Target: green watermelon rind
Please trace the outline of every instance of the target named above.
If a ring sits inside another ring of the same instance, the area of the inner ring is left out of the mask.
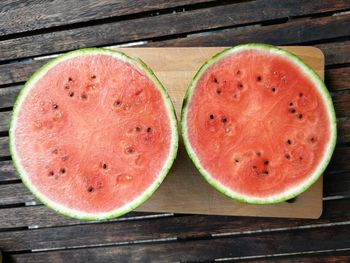
[[[281,48],[266,44],[253,43],[234,46],[218,53],[208,60],[201,66],[192,80],[186,92],[182,107],[181,118],[181,132],[184,144],[188,154],[195,166],[208,183],[214,187],[215,189],[231,198],[244,203],[257,204],[272,204],[282,202],[293,198],[301,194],[311,187],[320,177],[329,163],[335,148],[337,136],[336,117],[332,100],[328,90],[324,83],[316,72],[300,58],[292,53]],[[187,135],[187,120],[188,106],[198,81],[210,66],[222,58],[230,54],[245,49],[258,49],[280,55],[289,59],[299,67],[306,74],[314,81],[326,103],[328,110],[331,126],[332,134],[328,145],[328,149],[325,153],[323,159],[308,180],[288,191],[279,195],[264,198],[258,197],[254,197],[246,195],[233,191],[212,177],[208,171],[202,166],[193,149]]]
[[[83,48],[63,54],[52,60],[39,69],[29,78],[19,94],[13,108],[13,113],[11,119],[9,131],[9,145],[10,151],[14,165],[25,186],[30,190],[33,195],[45,205],[59,213],[67,216],[82,220],[105,220],[118,217],[127,213],[133,210],[148,200],[160,185],[168,173],[176,157],[178,146],[178,131],[176,115],[173,104],[167,91],[151,69],[140,59],[131,57],[121,52],[113,50],[101,48]],[[62,61],[80,56],[91,55],[97,55],[95,54],[112,56],[116,58],[131,64],[146,74],[155,84],[158,89],[161,93],[169,115],[169,119],[171,123],[172,136],[169,154],[164,166],[157,180],[144,191],[140,196],[122,207],[106,213],[88,213],[68,208],[48,198],[37,189],[30,181],[25,170],[22,166],[16,151],[14,132],[16,125],[17,116],[23,102],[33,86],[41,77],[45,75],[47,71]]]

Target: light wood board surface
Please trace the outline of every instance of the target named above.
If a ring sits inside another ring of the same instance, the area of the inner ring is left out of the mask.
[[[294,203],[289,203],[285,202],[272,205],[251,205],[238,202],[231,199],[220,193],[207,183],[196,169],[187,155],[180,137],[178,155],[170,172],[162,184],[152,197],[136,210],[140,211],[186,213],[193,214],[231,215],[250,216],[279,217],[304,218],[318,218],[322,212],[322,197],[323,181],[321,177],[309,190],[297,197]],[[224,49],[223,47],[193,47],[189,48],[117,48],[117,50],[124,52],[129,55],[140,58],[151,67],[157,76],[167,89],[170,95],[175,107],[178,120],[179,120],[182,102],[186,89],[196,72],[203,63],[218,52]],[[324,79],[324,58],[323,53],[318,49],[313,47],[289,46],[283,48],[294,53],[300,57],[315,70]]]

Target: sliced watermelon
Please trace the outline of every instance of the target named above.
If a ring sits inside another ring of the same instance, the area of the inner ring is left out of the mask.
[[[28,80],[15,103],[10,130],[10,148],[14,163],[24,183],[38,199],[48,206],[63,214],[80,219],[104,219],[119,216],[135,208],[149,198],[163,180],[171,166],[176,155],[178,141],[177,124],[173,106],[167,92],[151,70],[143,62],[116,51],[97,48],[73,51],[56,58],[41,68]]]
[[[258,204],[276,203],[295,197],[311,186],[321,175],[331,158],[336,142],[336,118],[331,98],[327,89],[317,74],[299,58],[288,52],[274,46],[259,44],[246,44],[227,49],[211,58],[199,69],[187,91],[182,110],[182,134],[188,154],[204,178],[219,191],[239,201]]]

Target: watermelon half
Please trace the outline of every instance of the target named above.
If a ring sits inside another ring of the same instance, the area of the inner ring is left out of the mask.
[[[149,198],[163,180],[170,168],[176,155],[178,142],[177,123],[173,106],[167,92],[151,70],[141,60],[132,58],[120,52],[98,48],[90,48],[70,52],[53,60],[38,70],[26,83],[15,103],[10,129],[10,147],[12,158],[23,182],[40,201],[58,212],[75,218],[96,220],[116,217],[132,210]]]
[[[218,190],[232,198],[245,202],[257,204],[264,204],[280,202],[297,196],[315,183],[325,169],[333,153],[336,141],[336,118],[331,98],[327,89],[317,74],[298,57],[277,47],[261,44],[245,44],[228,49],[214,56],[201,67],[190,84],[183,103],[182,118],[182,134],[188,154],[200,172],[208,182]]]

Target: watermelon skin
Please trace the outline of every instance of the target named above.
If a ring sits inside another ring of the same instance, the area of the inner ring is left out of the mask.
[[[13,108],[13,113],[11,119],[9,131],[9,143],[10,153],[15,167],[24,184],[31,192],[34,196],[44,204],[55,211],[66,216],[82,220],[105,220],[121,216],[133,210],[149,199],[160,185],[168,173],[176,157],[178,146],[178,131],[176,115],[171,99],[165,88],[151,69],[141,59],[131,57],[121,52],[102,48],[85,48],[66,53],[50,61],[35,72],[27,81],[18,96]],[[17,123],[17,118],[23,102],[29,94],[34,84],[49,70],[61,62],[70,59],[86,55],[107,55],[131,64],[145,73],[152,81],[160,92],[167,107],[171,129],[171,143],[168,158],[162,169],[158,178],[150,187],[136,198],[122,207],[109,212],[96,214],[92,213],[88,213],[69,208],[49,199],[43,194],[31,183],[25,170],[21,163],[16,149],[15,134],[15,130]]]
[[[224,50],[208,60],[201,66],[192,80],[186,92],[183,102],[181,116],[181,132],[185,147],[188,154],[193,163],[205,180],[217,190],[229,197],[243,203],[258,204],[272,204],[282,202],[293,198],[299,195],[305,191],[317,181],[324,171],[331,159],[336,143],[337,136],[336,117],[332,100],[328,90],[324,83],[315,71],[297,56],[285,50],[271,45],[258,43],[241,44]],[[200,79],[213,64],[223,58],[231,54],[246,50],[261,50],[277,54],[289,60],[300,68],[315,84],[322,95],[323,99],[327,106],[330,120],[330,138],[327,150],[322,161],[309,178],[302,184],[290,189],[280,194],[271,196],[264,198],[242,194],[229,188],[220,182],[211,175],[201,163],[190,141],[187,120],[192,96]]]

